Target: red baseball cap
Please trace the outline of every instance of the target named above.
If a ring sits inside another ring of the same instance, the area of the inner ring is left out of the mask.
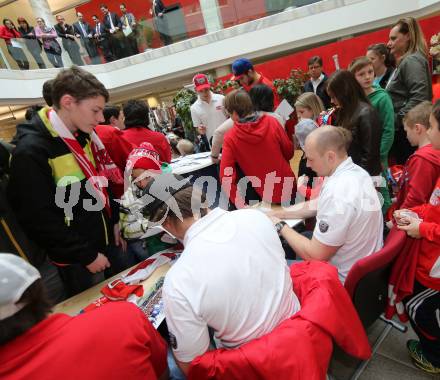
[[[196,91],[200,91],[204,89],[211,88],[208,77],[204,74],[198,74],[193,77],[193,82]]]
[[[153,146],[153,145],[147,142],[143,142],[139,147],[134,149],[130,154],[127,160],[127,170],[130,170],[138,168],[148,170],[161,170],[161,165],[158,152]]]

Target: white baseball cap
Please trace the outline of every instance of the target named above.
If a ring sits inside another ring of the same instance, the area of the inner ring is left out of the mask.
[[[37,269],[20,257],[12,254],[0,253],[0,321],[10,317],[22,309],[26,305],[22,303],[17,303],[28,288],[32,284],[37,280],[41,278],[41,276]]]

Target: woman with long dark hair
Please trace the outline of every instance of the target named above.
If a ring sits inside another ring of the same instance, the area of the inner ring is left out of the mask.
[[[20,69],[21,70],[29,70],[29,63],[22,49],[19,45],[11,40],[21,38],[21,34],[17,30],[11,19],[5,18],[3,20],[3,24],[0,28],[0,38],[4,38],[9,53],[15,61]]]
[[[378,176],[381,172],[380,152],[381,130],[381,126],[378,114],[373,108],[363,90],[352,73],[346,70],[339,70],[332,74],[327,83],[327,92],[331,98],[332,103],[337,107],[332,117],[332,124],[350,130],[352,133],[353,139],[348,151],[354,163],[362,167],[372,176]]]
[[[428,56],[427,45],[422,31],[416,19],[410,17],[399,20],[393,27],[390,32],[388,46],[390,52],[396,59],[397,63],[397,67],[386,88],[392,98],[395,115],[395,137],[393,146],[390,155],[399,164],[404,164],[409,156],[414,150],[408,141],[403,126],[403,118],[408,111],[423,101],[432,101],[432,83],[428,60]]]
[[[383,88],[386,88],[389,80],[395,68],[396,63],[393,55],[391,55],[386,45],[382,43],[373,44],[368,47],[366,55],[370,60],[373,66],[374,72],[375,74],[374,85],[378,85]]]
[[[42,39],[43,47],[49,60],[54,67],[59,68],[64,67],[61,55],[62,52],[61,47],[57,40],[58,36],[54,28],[54,27],[46,25],[45,21],[40,17],[35,20],[37,20],[37,25],[35,28],[35,33],[36,37]]]
[[[46,67],[41,55],[42,49],[42,45],[40,41],[36,37],[34,28],[28,24],[27,20],[22,17],[18,17],[17,21],[19,25],[18,31],[22,34],[21,35],[23,39],[24,37],[26,46],[29,51],[35,60],[37,64],[40,69],[45,69]]]

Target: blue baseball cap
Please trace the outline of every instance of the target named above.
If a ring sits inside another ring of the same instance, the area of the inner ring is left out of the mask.
[[[237,80],[241,78],[244,74],[248,72],[248,70],[253,69],[253,65],[249,59],[245,58],[239,58],[234,61],[232,65],[232,69],[233,75],[232,80]]]

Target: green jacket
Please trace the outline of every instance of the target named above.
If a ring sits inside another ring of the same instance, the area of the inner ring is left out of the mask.
[[[395,130],[394,125],[394,110],[391,98],[386,91],[379,86],[374,86],[375,91],[367,96],[368,97],[373,107],[377,110],[382,126],[382,134],[380,148],[380,157],[384,170],[388,167],[387,161],[388,159],[388,155],[393,143]]]

